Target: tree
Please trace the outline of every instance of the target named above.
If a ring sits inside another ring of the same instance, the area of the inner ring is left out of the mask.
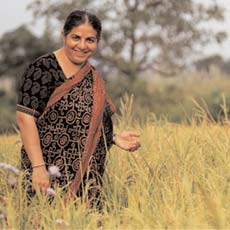
[[[110,71],[112,66],[117,69],[122,73],[128,75],[131,80],[135,79],[138,74],[147,70],[151,70],[159,72],[165,75],[170,75],[175,74],[184,67],[189,57],[194,54],[195,48],[199,45],[203,45],[214,40],[221,42],[226,36],[225,32],[214,33],[204,29],[201,24],[210,20],[223,20],[223,10],[215,2],[209,6],[205,6],[192,0],[101,0],[100,2],[95,0],[68,1],[52,0],[34,0],[29,7],[34,13],[35,17],[44,17],[50,20],[55,19],[62,22],[69,12],[78,8],[88,9],[99,15],[103,22],[103,38],[100,51],[97,57],[101,63],[106,63]]]
[[[203,70],[204,71],[209,72],[211,67],[214,66],[219,67],[217,68],[222,69],[223,65],[224,65],[224,61],[222,57],[219,55],[211,55],[213,56],[206,57],[198,60],[194,63],[197,70],[199,71]]]
[[[228,75],[229,75],[230,71],[230,60],[224,60],[220,55],[216,54],[214,55],[210,55],[212,56],[205,57],[194,62],[195,68],[199,71],[204,71],[209,72],[211,67],[214,66],[216,67],[224,73]]]

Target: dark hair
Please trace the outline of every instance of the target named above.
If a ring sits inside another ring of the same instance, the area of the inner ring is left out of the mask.
[[[96,15],[90,13],[86,11],[76,10],[72,12],[71,12],[66,19],[63,29],[64,35],[67,36],[73,28],[79,26],[87,21],[93,28],[97,33],[97,38],[98,42],[100,40],[101,32],[102,29],[101,22]]]

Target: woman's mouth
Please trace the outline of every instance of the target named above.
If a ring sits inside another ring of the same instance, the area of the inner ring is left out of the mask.
[[[79,56],[84,56],[90,51],[86,50],[88,51],[82,51],[74,50],[75,53]]]

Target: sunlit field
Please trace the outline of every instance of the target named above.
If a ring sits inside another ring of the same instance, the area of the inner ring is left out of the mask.
[[[108,154],[103,192],[105,197],[105,205],[101,212],[88,208],[86,204],[76,200],[76,204],[64,204],[57,190],[53,203],[48,204],[45,195],[39,195],[30,206],[27,205],[24,192],[20,185],[21,176],[3,166],[0,169],[0,229],[143,229],[200,228],[212,229],[230,228],[230,126],[204,121],[197,126],[194,121],[189,125],[175,124],[150,117],[147,121],[134,123],[130,129],[137,130],[141,133],[142,146],[137,152],[132,154],[119,150],[115,145]],[[19,168],[19,161],[20,139],[18,135],[9,136],[5,135],[0,137],[0,162],[6,163]],[[131,127],[129,117],[117,121],[116,129],[120,130]]]

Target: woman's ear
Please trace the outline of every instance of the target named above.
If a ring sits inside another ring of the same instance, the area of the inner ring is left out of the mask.
[[[64,46],[65,43],[65,36],[63,30],[61,33],[61,39]]]

